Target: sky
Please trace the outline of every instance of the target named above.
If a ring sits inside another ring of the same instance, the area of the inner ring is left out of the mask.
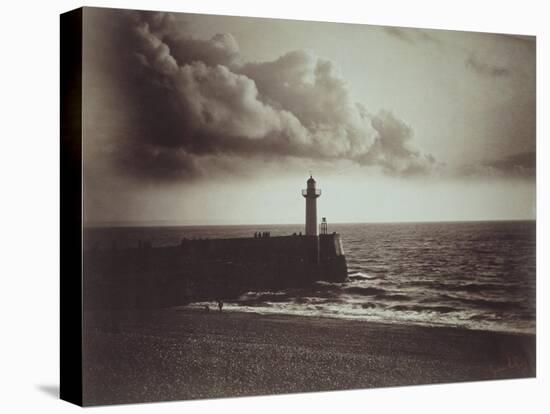
[[[84,12],[83,83],[84,218],[86,224],[247,224],[304,223],[305,202],[300,193],[311,171],[323,193],[318,200],[318,216],[333,222],[376,222],[535,219],[536,82],[536,43],[534,37],[510,35],[317,22],[86,8]]]

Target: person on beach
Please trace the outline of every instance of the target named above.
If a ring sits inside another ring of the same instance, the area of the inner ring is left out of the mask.
[[[218,300],[218,305],[219,311],[221,314],[223,306],[223,302],[222,300]]]

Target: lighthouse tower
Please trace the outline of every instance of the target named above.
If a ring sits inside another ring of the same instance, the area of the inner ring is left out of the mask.
[[[310,174],[310,177],[307,181],[307,189],[302,189],[302,194],[306,199],[306,225],[305,232],[306,236],[318,236],[317,215],[316,200],[321,194],[321,190],[316,188],[316,182]]]

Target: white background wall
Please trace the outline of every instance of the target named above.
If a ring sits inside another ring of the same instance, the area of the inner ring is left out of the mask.
[[[8,0],[2,4],[0,23],[0,60],[1,131],[0,138],[0,212],[0,411],[5,412],[72,412],[78,409],[53,397],[58,390],[59,234],[58,79],[59,69],[58,14],[83,5],[76,1],[38,1]],[[387,413],[399,411],[431,413],[498,412],[508,413],[541,412],[549,405],[549,360],[543,350],[548,347],[547,311],[548,283],[543,280],[549,269],[548,250],[548,192],[542,189],[548,185],[548,144],[542,141],[548,135],[548,123],[542,114],[548,114],[548,89],[549,51],[548,14],[543,1],[525,0],[512,2],[469,0],[452,1],[402,0],[359,1],[341,0],[327,2],[288,0],[248,2],[244,0],[190,0],[184,1],[152,0],[88,1],[86,5],[332,21],[530,34],[538,36],[538,240],[538,379],[398,388],[239,399],[135,405],[109,408],[112,413],[171,412],[227,413],[295,411],[314,412],[370,412]]]

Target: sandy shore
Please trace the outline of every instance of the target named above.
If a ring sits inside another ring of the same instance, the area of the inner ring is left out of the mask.
[[[531,335],[509,334],[459,329],[393,325],[325,318],[285,316],[270,316],[242,313],[165,310],[128,314],[123,312],[111,313],[89,313],[85,316],[84,353],[84,400],[86,405],[237,396],[334,390],[527,377],[535,377],[535,337]]]

